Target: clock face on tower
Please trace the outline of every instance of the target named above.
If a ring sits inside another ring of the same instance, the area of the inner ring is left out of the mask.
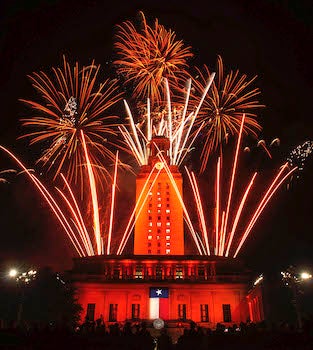
[[[157,167],[155,168],[159,170],[162,169],[164,165],[163,162],[157,162],[155,166]]]

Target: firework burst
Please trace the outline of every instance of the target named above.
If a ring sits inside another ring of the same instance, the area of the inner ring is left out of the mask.
[[[299,171],[303,171],[305,163],[313,151],[313,141],[307,140],[302,144],[295,147],[290,153],[287,159],[291,167],[297,166]]]
[[[40,143],[45,147],[38,161],[54,174],[54,180],[61,172],[66,174],[68,180],[83,183],[84,150],[81,138],[82,129],[90,151],[90,160],[98,172],[104,172],[103,159],[114,160],[114,154],[109,148],[112,138],[117,134],[114,130],[116,117],[106,114],[108,109],[120,100],[120,95],[117,91],[116,81],[105,80],[102,84],[97,83],[100,66],[93,63],[88,66],[80,67],[78,63],[71,67],[64,56],[63,61],[63,67],[52,68],[51,76],[41,71],[29,76],[33,86],[41,96],[42,101],[38,102],[27,100],[21,100],[33,109],[35,114],[31,117],[22,119],[22,126],[31,127],[32,131],[22,136],[30,139],[30,144]]]
[[[263,107],[256,98],[260,93],[259,88],[251,89],[251,85],[254,81],[256,77],[249,80],[246,75],[240,75],[239,71],[232,71],[225,75],[222,58],[218,55],[217,66],[217,75],[212,87],[203,102],[203,105],[194,124],[197,128],[204,122],[204,127],[201,133],[203,140],[203,146],[201,154],[201,172],[205,171],[210,154],[218,148],[222,149],[222,144],[227,141],[230,135],[238,134],[240,129],[242,113],[246,114],[244,132],[252,135],[256,137],[261,128],[256,119],[255,108]],[[203,70],[197,69],[197,77],[193,79],[194,92],[191,95],[191,101],[196,104],[201,98],[201,94],[210,74],[208,67],[205,65]]]
[[[186,71],[187,65],[187,59],[193,56],[189,47],[185,47],[182,41],[176,40],[176,35],[172,30],[168,30],[163,26],[156,19],[153,27],[149,26],[146,21],[144,14],[140,12],[142,20],[142,29],[138,31],[134,25],[129,21],[124,22],[123,24],[118,26],[119,31],[116,37],[115,48],[119,58],[114,62],[117,66],[117,72],[123,76],[128,84],[132,84],[134,88],[133,96],[139,100],[145,100],[149,97],[152,104],[162,101],[164,89],[163,78],[167,78],[171,87],[178,85],[179,81],[185,81],[188,75]]]

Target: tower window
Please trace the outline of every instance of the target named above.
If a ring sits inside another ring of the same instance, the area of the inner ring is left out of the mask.
[[[170,228],[166,229],[166,233],[170,233],[170,229],[168,229]]]
[[[166,212],[167,214],[170,213],[170,209],[166,209]]]
[[[160,236],[155,237],[157,238],[158,241],[160,238]]]
[[[157,227],[161,227],[161,222],[157,222]]]
[[[152,218],[153,217],[149,216],[149,220],[152,220]]]
[[[158,216],[158,220],[161,220],[161,216]]]
[[[152,235],[148,235],[148,240],[152,240]]]
[[[171,217],[167,216],[167,220],[170,220],[170,218]]]
[[[152,222],[149,222],[149,226],[151,227],[152,226]]]
[[[166,226],[170,226],[170,222],[166,222]]]
[[[162,206],[161,203],[158,203],[157,206],[159,208]]]
[[[151,243],[149,241],[148,246],[149,247],[151,247]]]
[[[169,247],[170,246],[170,242],[166,242],[166,246]]]
[[[166,240],[170,240],[171,237],[168,235],[166,236]]]
[[[166,249],[166,254],[170,254],[170,249]]]

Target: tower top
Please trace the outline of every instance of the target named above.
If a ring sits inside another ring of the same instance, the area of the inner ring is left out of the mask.
[[[168,165],[169,163],[169,153],[170,143],[169,139],[163,136],[154,136],[151,140],[149,146],[149,158],[148,163],[149,165],[153,165],[158,162],[160,161],[160,160],[158,156],[161,152]]]

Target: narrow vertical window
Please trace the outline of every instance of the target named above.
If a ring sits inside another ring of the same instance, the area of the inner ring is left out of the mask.
[[[139,319],[140,317],[140,304],[132,304],[132,319]]]
[[[117,316],[118,304],[110,304],[109,313],[109,322],[116,322],[117,320]]]
[[[95,305],[97,305],[93,303],[89,303],[88,305],[87,303],[87,309],[86,316],[89,321],[94,321],[95,311]]]
[[[231,308],[230,304],[224,304],[222,305],[223,313],[223,322],[232,322],[231,313]]]
[[[209,304],[201,304],[200,306],[200,310],[201,322],[209,322],[208,305]]]
[[[186,320],[186,304],[178,304],[178,319],[182,320]]]

